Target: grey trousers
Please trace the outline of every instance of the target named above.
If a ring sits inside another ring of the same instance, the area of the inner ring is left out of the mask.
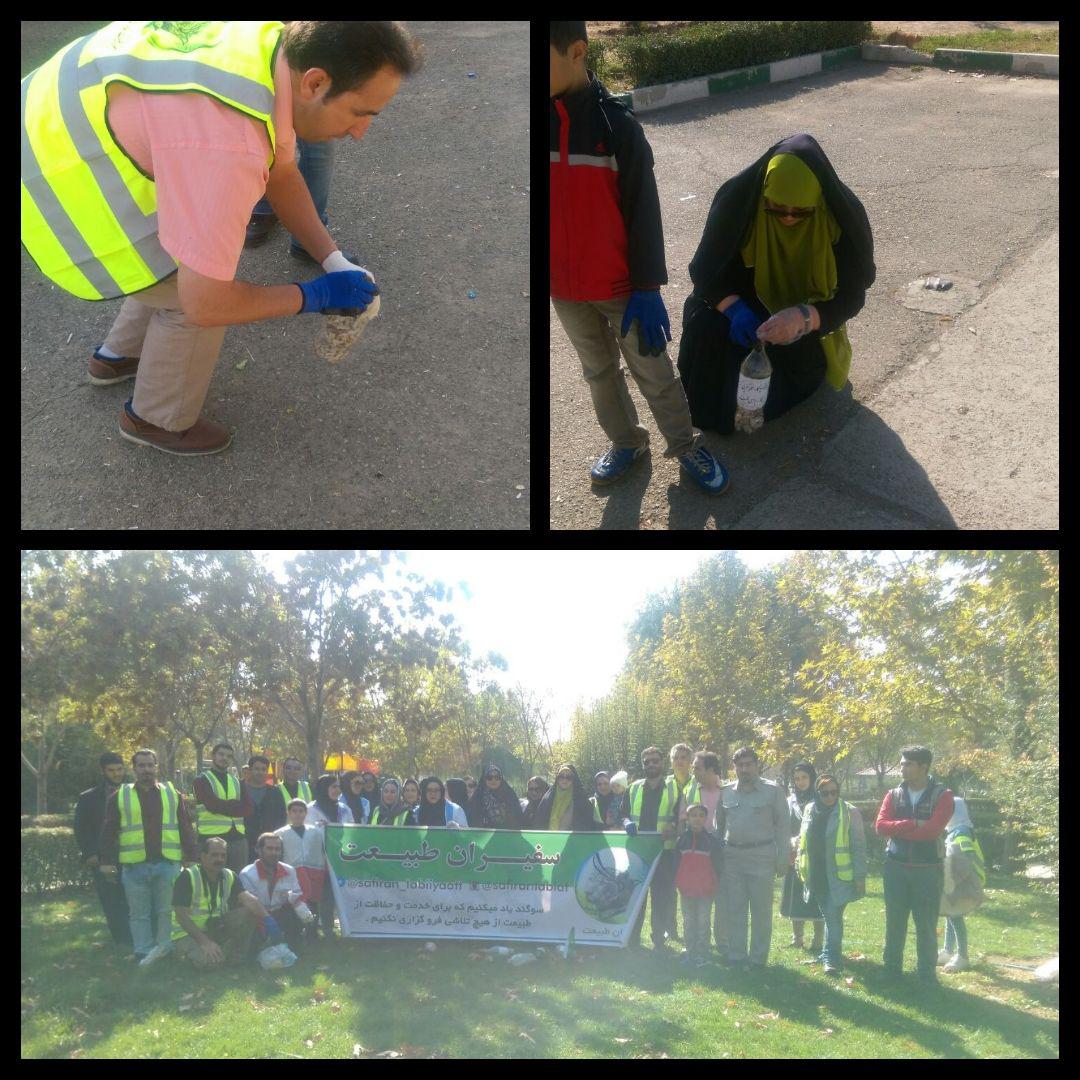
[[[747,919],[749,910],[750,930],[749,963],[764,966],[767,961],[771,940],[776,851],[770,844],[761,848],[743,849],[725,848],[724,870],[721,883],[724,899],[725,914],[723,922],[727,937],[728,959],[741,964],[747,961]]]

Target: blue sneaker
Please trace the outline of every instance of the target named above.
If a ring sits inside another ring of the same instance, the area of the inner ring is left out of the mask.
[[[648,451],[648,444],[635,448],[616,449],[612,446],[605,452],[591,469],[590,476],[593,483],[598,484],[607,484],[616,480],[624,474],[638,457]]]
[[[726,490],[729,482],[729,474],[719,460],[703,447],[698,448],[681,456],[678,461],[683,470],[706,492],[717,494]]]

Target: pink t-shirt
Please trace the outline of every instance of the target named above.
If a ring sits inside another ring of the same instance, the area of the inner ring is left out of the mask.
[[[121,147],[156,183],[159,242],[171,256],[202,275],[228,282],[234,279],[252,209],[265,192],[269,174],[267,163],[269,142],[264,124],[202,93],[142,93],[120,82],[110,85],[107,119]],[[291,79],[284,53],[279,50],[274,78],[275,167],[295,161],[295,134],[292,121]]]

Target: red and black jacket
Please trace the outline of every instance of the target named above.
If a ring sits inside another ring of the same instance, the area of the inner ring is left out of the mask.
[[[659,199],[653,171],[653,154],[641,126],[625,104],[615,99],[590,71],[588,87],[550,99],[550,296],[570,301],[607,300],[667,283]]]

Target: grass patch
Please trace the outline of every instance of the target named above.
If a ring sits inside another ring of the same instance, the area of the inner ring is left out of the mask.
[[[783,947],[791,934],[788,921],[775,916],[770,967],[761,976],[715,967],[692,973],[682,971],[673,952],[585,949],[580,960],[543,959],[521,968],[474,958],[487,943],[447,942],[430,954],[413,942],[321,941],[287,971],[263,972],[255,966],[201,974],[166,960],[145,971],[126,964],[111,943],[94,894],[72,894],[22,905],[22,1053],[24,1057],[190,1058],[350,1058],[359,1043],[362,1057],[390,1051],[408,1057],[968,1057],[1057,1057],[1057,988],[1034,983],[1027,972],[997,966],[992,960],[1019,963],[1041,960],[1057,951],[1057,903],[1019,879],[991,879],[987,902],[968,921],[972,971],[941,977],[944,986],[928,995],[909,976],[897,988],[880,985],[884,914],[880,875],[868,879],[868,898],[848,907],[845,931],[846,981],[825,978],[803,951]],[[904,970],[914,969],[914,937],[909,932]]]
[[[948,34],[913,36],[913,42],[910,47],[920,52],[931,54],[937,48],[956,48],[980,51],[1059,54],[1059,30],[1024,30],[994,29]],[[874,43],[886,43],[886,34],[875,34]]]

